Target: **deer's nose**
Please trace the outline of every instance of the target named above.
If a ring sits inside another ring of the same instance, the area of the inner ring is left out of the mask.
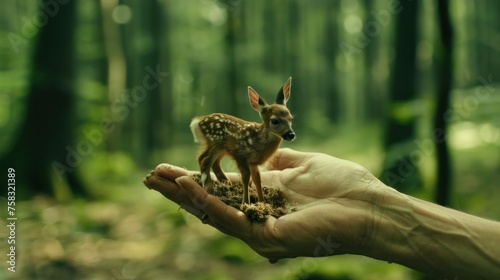
[[[284,134],[282,136],[283,139],[289,141],[294,141],[296,137],[295,133],[293,132],[295,131],[290,130],[288,131]]]

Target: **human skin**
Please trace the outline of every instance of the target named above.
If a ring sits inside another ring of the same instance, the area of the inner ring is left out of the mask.
[[[282,148],[268,164],[268,170],[261,174],[263,184],[279,188],[286,199],[297,211],[278,218],[270,217],[262,224],[251,223],[242,212],[225,204],[217,198],[209,194],[188,176],[196,172],[167,164],[158,164],[154,173],[145,179],[146,186],[157,191],[206,223],[227,234],[243,240],[255,251],[273,263],[281,259],[303,256],[316,257],[345,254],[356,254],[396,263],[418,270],[438,279],[490,279],[500,277],[500,223],[477,217],[403,194],[385,185],[363,167],[355,163],[319,153],[306,153]],[[239,180],[237,174],[231,173],[227,176],[234,182]]]

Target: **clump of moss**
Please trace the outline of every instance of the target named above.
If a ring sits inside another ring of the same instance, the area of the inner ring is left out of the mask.
[[[214,195],[226,204],[244,212],[249,220],[253,222],[264,222],[271,216],[276,217],[276,218],[287,214],[287,202],[284,197],[282,192],[278,189],[266,186],[262,186],[264,196],[266,203],[261,202],[257,202],[257,193],[254,187],[249,187],[250,204],[242,204],[243,196],[243,186],[241,183],[235,184],[228,182],[220,182],[214,181]],[[201,185],[201,181],[199,173],[192,176],[194,180]]]

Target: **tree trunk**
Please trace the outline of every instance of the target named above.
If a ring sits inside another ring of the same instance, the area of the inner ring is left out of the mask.
[[[122,38],[119,27],[115,22],[112,17],[113,8],[120,3],[118,0],[100,0],[103,20],[102,24],[104,36],[104,44],[108,61],[108,79],[107,83],[108,91],[108,101],[110,105],[111,117],[115,127],[112,132],[108,134],[106,147],[111,151],[119,149],[122,144],[122,132],[123,134],[122,120],[126,117],[128,117],[128,110],[115,110],[120,112],[114,113],[112,106],[118,104],[119,100],[124,100],[124,96],[126,88],[127,68],[124,51],[122,45]],[[115,106],[121,108],[129,108],[120,101],[122,106]]]
[[[158,86],[147,92],[149,93],[145,103],[141,109],[147,111],[145,119],[141,118],[144,122],[141,126],[145,129],[146,140],[144,143],[148,148],[149,158],[154,158],[156,150],[171,146],[176,135],[176,129],[174,121],[174,109],[172,91],[172,78],[170,75],[161,80]],[[155,69],[158,64],[161,71],[170,71],[170,63],[171,59],[170,48],[171,43],[169,38],[168,31],[166,35],[164,30],[169,28],[165,5],[170,4],[167,2],[162,2],[154,1],[147,5],[149,10],[145,13],[148,17],[145,27],[149,30],[152,43],[152,48],[145,58],[145,64],[141,66],[140,70],[142,71],[141,78],[145,75],[144,68],[148,66]]]
[[[225,34],[225,48],[226,70],[227,83],[226,106],[225,111],[229,114],[237,116],[238,114],[238,107],[237,94],[239,93],[238,88],[238,73],[237,69],[236,46],[236,37],[239,27],[239,19],[235,15],[235,10],[228,10],[227,13],[226,29]]]
[[[76,98],[73,86],[74,82],[75,68],[74,64],[75,52],[74,33],[77,1],[70,1],[65,4],[54,2],[39,1],[40,13],[47,16],[47,23],[41,26],[36,38],[36,42],[30,79],[31,84],[27,96],[26,115],[20,130],[13,145],[1,162],[2,170],[12,166],[16,171],[16,181],[18,186],[23,185],[17,193],[19,198],[26,198],[41,193],[51,195],[55,195],[54,186],[61,183],[69,184],[74,194],[87,194],[76,175],[75,170],[92,147],[81,141],[75,145],[73,137],[73,129],[75,125],[74,115]],[[47,10],[56,15],[49,18]]]
[[[445,113],[449,106],[450,94],[452,79],[452,56],[453,34],[449,12],[449,4],[447,0],[442,0],[438,2],[438,10],[442,48],[440,59],[439,71],[439,80],[437,81],[438,89],[438,99],[434,123],[435,130],[442,134],[440,135],[446,135],[447,126],[444,117]],[[450,188],[450,158],[445,136],[439,141],[435,141],[437,164],[436,203],[443,205],[448,205]]]
[[[390,89],[390,96],[391,103],[389,107],[389,114],[387,118],[385,144],[387,152],[382,179],[385,183],[403,192],[411,192],[421,187],[422,182],[418,166],[419,159],[414,156],[416,149],[414,142],[414,132],[416,123],[415,112],[411,105],[411,101],[416,97],[416,58],[418,1],[412,2],[405,2],[400,8],[401,10],[397,16],[396,21],[395,47],[396,53],[394,61],[392,79]]]
[[[322,95],[321,100],[323,100],[325,108],[323,108],[328,119],[333,123],[339,120],[339,107],[340,100],[338,90],[338,84],[336,72],[336,62],[335,64],[336,55],[338,51],[336,42],[340,41],[339,40],[337,29],[337,13],[338,3],[331,1],[327,1],[325,4],[324,31],[325,29],[324,48],[324,56],[326,60],[326,73],[324,81],[326,87],[322,89]]]

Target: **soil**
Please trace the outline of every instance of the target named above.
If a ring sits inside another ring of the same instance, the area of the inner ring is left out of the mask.
[[[272,188],[264,185],[262,186],[264,198],[266,203],[261,202],[257,202],[258,198],[255,187],[249,187],[250,204],[242,204],[243,196],[243,186],[241,183],[237,184],[233,184],[229,182],[222,182],[214,181],[214,195],[220,199],[220,200],[229,205],[244,212],[249,220],[253,222],[263,222],[267,220],[269,216],[278,217],[285,215],[294,209],[291,210],[281,191],[275,188]],[[191,177],[201,185],[200,174],[196,174]]]

